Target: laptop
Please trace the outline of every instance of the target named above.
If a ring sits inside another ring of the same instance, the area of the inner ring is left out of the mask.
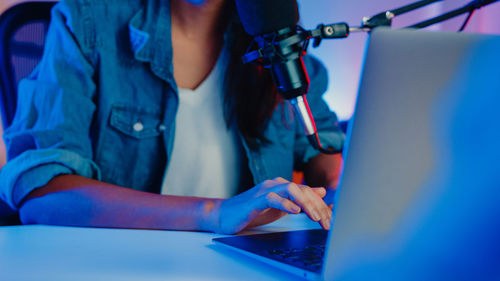
[[[308,279],[337,280],[500,280],[500,36],[406,30],[377,29],[370,35],[355,113],[349,127],[344,155],[345,167],[335,199],[335,218],[330,231],[312,230],[217,238],[213,240],[217,244],[237,250]]]

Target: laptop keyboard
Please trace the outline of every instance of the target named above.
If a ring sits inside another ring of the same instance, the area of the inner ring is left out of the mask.
[[[318,272],[321,270],[323,263],[325,249],[325,245],[312,245],[302,248],[280,249],[269,250],[267,253],[275,259],[284,261],[284,262],[302,267],[314,272]]]

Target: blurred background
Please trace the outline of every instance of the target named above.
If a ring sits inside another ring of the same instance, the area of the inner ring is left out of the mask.
[[[329,88],[324,98],[332,109],[336,112],[341,120],[348,120],[352,115],[354,109],[366,43],[368,37],[366,33],[354,33],[349,38],[345,39],[323,41],[322,45],[318,48],[310,48],[309,52],[322,60],[329,72]],[[380,0],[376,1],[362,0],[341,1],[337,0],[298,0],[300,6],[301,24],[305,29],[313,29],[320,23],[346,22],[352,26],[358,26],[364,16],[371,16],[386,10],[391,10],[415,2],[414,0]],[[400,28],[425,20],[451,10],[462,7],[471,0],[445,0],[443,1],[399,17],[394,20],[393,27]],[[475,12],[465,31],[467,32],[500,34],[500,1]],[[427,29],[455,32],[460,28],[466,17],[465,15]],[[0,13],[17,3],[28,2],[21,0],[0,0]],[[5,162],[5,148],[2,140],[0,143],[0,168]],[[0,136],[3,130],[0,125]]]
[[[366,33],[353,33],[349,38],[343,39],[324,41],[318,49],[310,48],[308,52],[320,58],[329,70],[329,87],[325,99],[333,110],[337,112],[341,120],[348,120],[353,113],[364,54],[365,45],[368,37]],[[392,10],[417,1],[413,0],[379,0],[375,1],[361,0],[340,1],[336,0],[299,0],[302,26],[308,29],[315,28],[317,24],[322,23],[346,22],[352,26],[359,26],[364,16],[372,16],[383,11]],[[445,0],[421,9],[398,17],[393,22],[393,28],[405,27],[458,8],[462,7],[472,0]],[[496,2],[475,12],[465,30],[466,32],[500,34],[500,2]],[[456,32],[467,17],[464,15],[435,26],[427,29]]]

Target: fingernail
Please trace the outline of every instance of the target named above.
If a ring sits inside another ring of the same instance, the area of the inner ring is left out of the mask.
[[[316,221],[319,221],[321,218],[317,212],[318,211],[313,210],[312,215],[313,215],[313,219]]]
[[[296,206],[292,206],[292,211],[295,213],[299,213],[301,211],[300,207]]]

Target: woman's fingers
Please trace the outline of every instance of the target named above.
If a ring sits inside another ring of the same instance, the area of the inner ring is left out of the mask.
[[[314,189],[307,186],[302,186],[300,187],[293,183],[289,182],[275,188],[275,190],[281,189],[278,193],[283,197],[287,197],[290,199],[303,209],[304,211],[312,220],[320,222],[323,228],[329,229],[331,217],[331,211],[321,198],[327,192],[322,188],[318,188]]]
[[[275,178],[275,179],[264,182],[265,190],[266,190],[259,201],[257,209],[262,211],[270,207],[276,209],[278,209],[291,214],[297,214],[302,210],[314,221],[318,221],[324,229],[329,229],[330,225],[332,211],[325,203],[322,198],[326,195],[326,189],[321,187],[313,188],[303,185],[299,185],[282,178]]]
[[[280,183],[287,183],[291,182],[281,177],[276,177],[278,178],[274,178],[273,181]]]
[[[286,198],[280,197],[277,193],[273,192],[269,192],[266,196],[267,207],[278,209],[291,214],[296,214],[300,213],[301,209],[300,207],[290,200]]]
[[[332,213],[333,205],[327,207],[325,203],[324,205],[324,201],[321,201],[321,204],[317,208],[321,208],[324,214],[327,214],[327,216],[322,218],[321,222],[322,226],[326,229],[328,229],[330,225],[332,217]],[[313,188],[309,188],[321,198],[325,197],[327,193],[326,188],[322,187],[317,187]]]
[[[331,210],[322,199],[325,195],[327,191],[322,188],[318,188],[302,187],[301,189],[303,192],[309,199],[311,203],[315,208],[320,215],[321,219],[319,221],[324,229],[329,229],[330,225],[331,217]]]
[[[225,233],[236,233],[247,227],[259,225],[274,221],[287,213],[292,214],[296,214],[303,210],[313,221],[319,221],[323,228],[329,229],[331,214],[331,210],[324,202],[322,198],[326,193],[325,188],[311,188],[307,186],[299,186],[282,178],[277,178],[273,180],[266,180],[253,188],[232,198],[221,201],[222,203],[213,212],[217,214],[218,222],[218,231]]]
[[[323,187],[313,187],[315,188],[311,188],[314,192],[322,198],[324,198],[325,197],[327,193],[325,188]]]

